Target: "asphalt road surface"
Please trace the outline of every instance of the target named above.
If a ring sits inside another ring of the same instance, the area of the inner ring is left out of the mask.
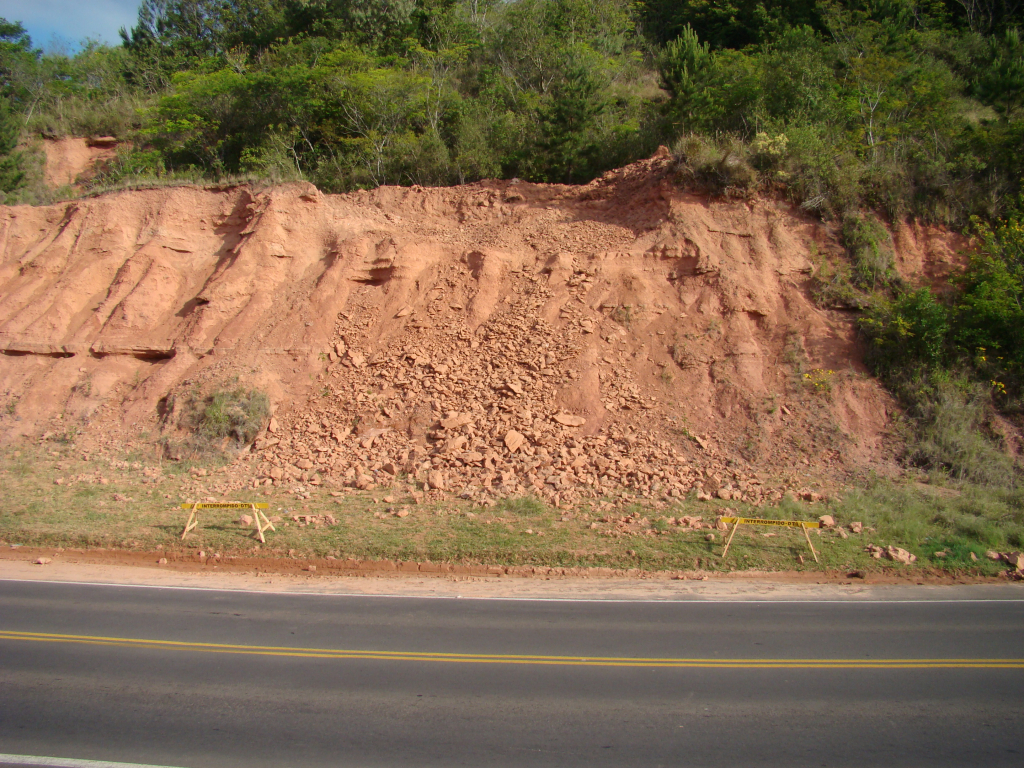
[[[10,756],[44,756],[189,768],[289,766],[559,766],[1019,766],[1024,750],[1024,602],[554,602],[287,595],[0,581],[0,761],[9,765],[84,765]]]

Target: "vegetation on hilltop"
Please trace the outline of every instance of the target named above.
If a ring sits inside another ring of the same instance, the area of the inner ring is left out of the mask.
[[[449,184],[496,176],[578,183],[651,152],[659,144],[714,147],[724,157],[721,190],[757,186],[779,190],[828,217],[864,207],[964,226],[972,214],[990,219],[1005,214],[1024,173],[1019,147],[1024,145],[1024,50],[1019,31],[1024,12],[1008,0],[843,0],[782,0],[754,5],[702,0],[515,0],[143,0],[135,28],[122,31],[122,46],[85,45],[76,55],[39,54],[16,22],[0,26],[0,83],[5,101],[31,133],[49,135],[110,133],[133,142],[103,183],[130,177],[184,174],[194,179],[244,175],[307,179],[332,192],[385,183]]]
[[[116,159],[90,184],[99,189],[156,180],[305,179],[330,192],[386,184],[453,184],[491,177],[581,183],[669,144],[676,152],[679,181],[721,195],[779,194],[839,226],[850,255],[847,263],[823,264],[818,276],[823,304],[862,311],[873,365],[912,414],[912,459],[960,478],[1012,484],[1016,471],[991,429],[992,407],[1015,419],[1021,412],[1021,306],[1024,283],[1021,184],[1024,174],[1024,4],[1016,0],[775,0],[753,3],[712,0],[142,0],[137,23],[114,48],[87,42],[75,55],[36,51],[19,23],[0,20],[0,190],[8,201],[43,202],[50,193],[33,182],[31,157],[17,142],[33,136],[112,134],[125,141]],[[975,232],[981,245],[954,287],[942,295],[903,286],[892,266],[891,246],[878,218],[917,218]]]

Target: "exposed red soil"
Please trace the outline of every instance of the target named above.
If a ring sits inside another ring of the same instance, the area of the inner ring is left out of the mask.
[[[123,192],[44,207],[0,207],[0,432],[5,439],[76,432],[83,447],[178,435],[181,395],[240,385],[266,390],[274,406],[272,429],[232,466],[230,489],[293,482],[366,488],[388,484],[404,474],[437,494],[456,493],[479,500],[531,491],[560,504],[622,490],[653,496],[698,492],[759,503],[779,498],[786,487],[833,486],[864,470],[894,473],[893,402],[866,372],[851,316],[817,307],[810,294],[814,256],[840,250],[828,228],[784,202],[712,200],[677,188],[666,151],[579,187],[493,180],[454,188],[387,187],[331,197],[304,183],[263,190],[175,188]],[[959,241],[937,231],[908,228],[895,238],[902,265],[931,279],[947,265]]]
[[[43,141],[43,149],[46,157],[45,176],[46,183],[52,187],[72,185],[91,178],[104,163],[116,156],[116,141],[110,137],[93,138],[65,137],[65,138]]]

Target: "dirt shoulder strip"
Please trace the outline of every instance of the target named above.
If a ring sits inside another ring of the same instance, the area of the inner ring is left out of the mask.
[[[991,580],[968,583],[920,583],[912,581],[869,582],[820,576],[813,581],[800,574],[743,572],[725,575],[676,579],[656,575],[610,578],[583,574],[550,578],[518,578],[506,575],[452,575],[391,572],[276,572],[261,569],[266,564],[240,564],[231,568],[158,566],[154,557],[147,558],[152,564],[146,567],[114,557],[122,553],[98,552],[89,556],[45,551],[50,562],[41,566],[34,562],[42,557],[34,551],[0,550],[0,580],[93,584],[180,589],[220,590],[295,594],[484,599],[666,601],[853,601],[1024,600],[1024,585]]]

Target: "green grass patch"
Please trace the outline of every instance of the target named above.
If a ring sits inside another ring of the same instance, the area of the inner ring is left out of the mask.
[[[0,450],[0,478],[7,492],[0,514],[0,540],[10,544],[176,551],[182,549],[245,555],[407,560],[468,564],[568,567],[594,566],[656,570],[864,571],[913,573],[924,568],[993,576],[1006,568],[985,558],[985,551],[1019,549],[1024,533],[1024,494],[974,486],[902,485],[876,479],[829,502],[809,504],[787,497],[778,505],[758,508],[733,502],[695,500],[600,499],[571,510],[554,508],[531,496],[503,500],[487,508],[460,499],[416,504],[410,486],[333,497],[327,489],[307,487],[310,499],[296,497],[291,487],[228,491],[229,475],[218,462],[205,463],[206,476],[194,477],[195,462],[160,462],[157,452],[137,462],[111,456],[83,456],[71,446],[53,443],[41,449]],[[810,535],[821,561],[814,564],[800,530],[741,525],[725,561],[721,557],[726,532],[714,529],[693,530],[674,524],[672,519],[695,514],[712,523],[719,512],[734,512],[749,517],[813,520],[828,512],[842,526],[861,521],[865,532],[844,537],[835,530],[812,530]],[[238,511],[201,511],[199,528],[182,544],[180,536],[187,514],[179,504],[209,497],[223,500],[268,502],[277,527],[263,546],[253,538],[253,530],[237,523]],[[872,558],[864,548],[869,544],[902,546],[920,558],[912,567]],[[303,524],[292,516],[331,514],[337,521],[334,525]]]

